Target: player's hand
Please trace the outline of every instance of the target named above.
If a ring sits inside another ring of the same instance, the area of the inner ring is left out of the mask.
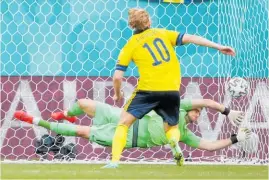
[[[245,113],[241,111],[230,110],[229,115],[228,113],[228,117],[230,121],[233,126],[238,126],[242,124],[240,123],[242,123],[244,119]]]
[[[228,46],[221,46],[219,49],[220,52],[226,55],[235,56],[236,54],[234,49]]]
[[[124,96],[124,94],[122,90],[119,95],[114,94],[113,99],[114,101],[119,102]]]
[[[238,142],[241,142],[246,140],[250,138],[251,133],[252,133],[250,129],[246,128],[239,128],[238,133],[236,137],[237,137]]]

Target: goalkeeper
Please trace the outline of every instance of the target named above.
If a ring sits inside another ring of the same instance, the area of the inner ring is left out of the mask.
[[[91,100],[92,99],[80,99],[67,111],[52,113],[52,118],[56,120],[67,120],[73,123],[76,121],[76,117],[85,113],[89,116],[93,118],[92,126],[83,126],[64,123],[50,122],[32,116],[22,111],[16,111],[14,117],[22,121],[40,126],[65,136],[77,136],[89,139],[90,142],[95,142],[104,146],[112,146],[113,135],[114,135],[120,117],[121,109],[107,104]],[[244,113],[240,111],[231,110],[223,105],[208,99],[204,99],[188,100],[186,99],[181,101],[181,106],[179,119],[180,142],[192,147],[204,150],[212,151],[224,148],[238,142],[249,138],[251,132],[247,129],[240,129],[237,135],[233,135],[226,139],[213,141],[209,141],[198,136],[197,136],[187,128],[186,124],[197,122],[203,107],[214,109],[227,116],[233,125],[240,125],[244,117]],[[152,111],[138,121],[137,121],[129,128],[126,148],[138,147],[143,148],[165,145],[168,143],[163,126],[162,118],[153,111]]]

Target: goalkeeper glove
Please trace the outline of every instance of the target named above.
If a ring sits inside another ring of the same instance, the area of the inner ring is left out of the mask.
[[[229,108],[225,108],[224,112],[221,113],[225,115],[229,118],[229,119],[232,125],[235,126],[239,126],[243,121],[245,115],[244,112],[240,111],[230,110]]]
[[[232,143],[232,144],[236,144],[235,143],[244,141],[250,138],[251,132],[248,128],[239,128],[238,133],[239,134],[233,134],[230,139],[231,139]]]

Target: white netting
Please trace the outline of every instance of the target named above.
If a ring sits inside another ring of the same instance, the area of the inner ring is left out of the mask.
[[[35,153],[37,140],[44,134],[50,134],[46,129],[14,121],[12,117],[15,110],[23,109],[35,116],[49,119],[51,112],[69,108],[78,98],[88,98],[112,104],[112,80],[113,70],[120,50],[132,34],[127,25],[128,8],[140,6],[147,9],[152,17],[153,27],[162,27],[187,33],[200,35],[214,41],[233,46],[237,51],[237,56],[233,58],[221,55],[215,50],[191,45],[177,48],[177,54],[181,60],[182,74],[182,81],[181,90],[182,98],[208,98],[229,105],[233,108],[245,110],[247,123],[258,136],[258,150],[254,153],[243,152],[238,146],[214,152],[210,152],[194,149],[181,144],[185,157],[195,162],[225,162],[254,161],[262,164],[268,160],[268,119],[269,115],[268,64],[268,4],[267,0],[261,0],[256,2],[239,0],[213,1],[196,1],[184,4],[169,4],[156,1],[139,0],[135,1],[107,1],[103,0],[93,1],[82,0],[60,1],[53,0],[47,1],[27,1],[1,1],[1,129],[1,160],[40,160],[40,156]],[[198,125],[188,126],[196,134],[210,140],[214,140],[228,137],[237,130],[231,126],[228,120],[214,111],[204,109]],[[75,158],[78,162],[82,160],[101,161],[109,159],[111,149],[92,144],[80,138],[68,137],[63,145],[74,143],[77,153]],[[123,155],[125,160],[144,162],[171,162],[172,155],[168,147],[157,147],[149,149],[141,149],[137,148],[124,151]],[[246,78],[250,84],[251,90],[249,96],[233,101],[225,92],[224,85],[228,78],[238,76]],[[124,91],[128,98],[137,82],[137,71],[133,65],[128,70]],[[91,125],[91,120],[84,115],[76,124]],[[53,152],[46,157],[49,160],[53,159]]]
[[[269,107],[268,64],[268,11],[268,0],[256,1],[245,1],[241,0],[233,1],[229,0],[227,1],[219,1],[219,33],[221,42],[232,45],[237,51],[237,56],[234,58],[230,58],[226,56],[221,56],[219,59],[219,76],[224,77],[242,77],[246,79],[249,84],[250,89],[248,95],[242,98],[236,99],[232,99],[227,96],[225,98],[225,91],[219,95],[224,96],[225,103],[230,105],[231,108],[242,110],[246,112],[246,116],[244,126],[251,128],[253,132],[252,139],[246,144],[239,144],[235,147],[239,150],[231,152],[231,156],[246,160],[250,159],[260,161],[266,160],[268,164],[268,123]],[[228,151],[222,150],[222,154],[227,155]],[[230,78],[220,78],[226,81]]]

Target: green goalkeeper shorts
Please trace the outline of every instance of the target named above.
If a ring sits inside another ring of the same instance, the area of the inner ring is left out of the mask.
[[[106,146],[111,146],[112,144],[114,134],[118,123],[120,119],[120,116],[122,109],[115,107],[111,106],[111,105],[99,102],[96,102],[96,109],[95,116],[93,120],[93,124],[91,128],[90,129],[90,134],[89,139],[91,142],[95,142],[101,145]],[[147,117],[143,118],[145,119],[137,120],[138,122],[139,120],[138,132],[139,132],[136,137],[137,137],[137,146],[140,147],[145,147],[147,146],[147,142],[149,138],[149,134],[147,130]],[[128,131],[127,139],[126,148],[129,148],[134,147],[133,134],[134,136],[133,130],[134,130],[133,126],[131,126]]]
[[[100,145],[107,146],[112,146],[113,137],[117,126],[117,124],[109,123],[109,124],[93,126],[90,129],[90,136],[89,138],[90,142],[95,142]],[[150,136],[147,130],[145,131],[143,131],[144,126],[139,127],[139,133],[137,137],[137,142],[136,146],[134,146],[133,135],[133,126],[131,126],[128,131],[126,147],[125,148],[139,147],[144,148],[148,147],[148,143],[150,139]]]
[[[118,124],[119,120],[120,120],[120,116],[122,109],[105,103],[99,102],[96,101],[96,105],[95,116],[92,123],[94,125],[102,125],[110,123],[117,124]]]

